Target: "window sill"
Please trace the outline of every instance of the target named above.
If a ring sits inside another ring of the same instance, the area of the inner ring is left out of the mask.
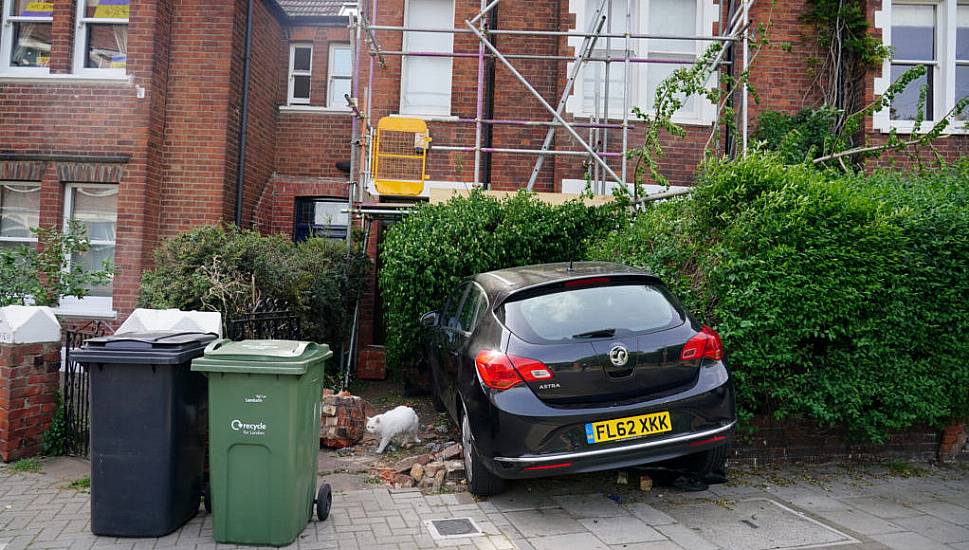
[[[41,83],[46,84],[62,83],[71,84],[77,83],[84,84],[110,84],[121,85],[130,84],[133,80],[132,75],[108,75],[86,74],[46,74],[26,72],[21,73],[17,71],[8,70],[4,72],[0,72],[0,83],[7,82]]]
[[[876,123],[874,126],[874,131],[885,135],[890,134],[893,130],[896,134],[905,135],[926,134],[933,130],[935,123],[931,121],[923,122],[921,127],[916,133],[914,121],[890,121],[886,123],[883,120],[881,124]],[[951,135],[969,135],[969,122],[963,121],[952,122],[941,134],[942,136]]]
[[[459,117],[455,115],[430,115],[408,114],[393,113],[389,116],[393,117],[406,118],[411,118],[423,120],[427,122],[449,122],[458,121]]]
[[[278,107],[280,112],[305,112],[325,114],[329,114],[346,115],[352,112],[350,109],[325,107],[321,106],[299,105],[282,105]]]

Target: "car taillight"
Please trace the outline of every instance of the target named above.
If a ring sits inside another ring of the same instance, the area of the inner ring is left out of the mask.
[[[700,359],[721,360],[723,357],[723,348],[721,339],[719,335],[715,330],[708,326],[704,325],[699,333],[692,337],[684,346],[681,351],[680,360],[693,360]]]
[[[537,360],[508,355],[495,350],[483,350],[475,358],[476,368],[481,382],[490,388],[502,391],[509,389],[523,382],[533,382],[551,379],[553,375],[546,365]]]
[[[533,359],[525,358],[514,356],[509,356],[517,371],[526,382],[535,382],[548,380],[553,378],[553,374],[544,363]]]

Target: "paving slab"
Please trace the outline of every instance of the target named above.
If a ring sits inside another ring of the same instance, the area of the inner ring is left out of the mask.
[[[933,516],[926,515],[910,518],[901,518],[894,520],[894,522],[910,531],[922,534],[928,538],[943,543],[969,542],[969,529],[945,521]]]
[[[602,518],[624,516],[630,514],[625,510],[616,502],[601,494],[584,494],[578,495],[557,496],[552,498],[556,503],[560,505],[563,509],[576,518]]]
[[[564,534],[582,533],[586,530],[577,520],[560,508],[548,508],[544,509],[516,511],[505,514],[510,521],[526,538],[550,536]]]
[[[581,519],[580,523],[600,540],[607,544],[612,545],[646,542],[665,541],[666,537],[642,521],[633,517],[627,516],[623,517],[613,517]]]
[[[773,499],[767,498],[756,498],[715,506],[690,506],[673,513],[682,523],[695,529],[705,538],[728,550],[760,550],[792,548],[826,545],[856,543],[856,539]]]
[[[590,533],[582,533],[578,534],[569,534],[527,539],[536,550],[563,550],[567,549],[576,550],[610,550],[609,547]]]

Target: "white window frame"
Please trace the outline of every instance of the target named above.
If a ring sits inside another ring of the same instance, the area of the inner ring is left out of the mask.
[[[87,0],[77,0],[74,34],[73,72],[78,75],[86,75],[122,78],[127,76],[127,50],[126,54],[126,68],[86,68],[87,48],[87,26],[100,24],[109,25],[129,25],[129,18],[92,18],[86,17]],[[130,44],[130,34],[127,40]]]
[[[400,95],[398,109],[400,115],[412,117],[452,117],[451,109],[453,101],[453,97],[454,57],[427,58],[446,60],[448,66],[447,75],[447,84],[442,87],[448,91],[448,99],[446,108],[439,109],[435,112],[419,112],[405,108],[405,95],[407,88],[408,71],[407,66],[407,56],[403,56],[401,60]],[[450,18],[451,23],[450,27],[454,26],[457,0],[450,0],[451,5]],[[409,52],[409,37],[412,33],[405,32],[402,41],[402,51]],[[410,8],[411,0],[404,0],[404,25],[407,26],[407,15]],[[447,36],[451,41],[449,52],[454,53],[454,34],[444,33],[440,36]]]
[[[61,297],[58,312],[67,314],[80,312],[113,313],[113,296],[87,296],[83,298],[71,297]],[[73,190],[78,187],[89,188],[118,189],[120,196],[120,186],[116,184],[78,183],[66,183],[64,187],[63,231],[69,231],[69,223],[73,215]],[[115,266],[117,262],[117,237],[118,219],[116,210],[116,235],[114,241],[89,239],[90,245],[115,245]],[[70,269],[72,258],[66,258],[67,269]],[[112,295],[114,290],[112,286]]]
[[[291,42],[290,45],[288,72],[288,84],[287,101],[288,105],[308,105],[311,103],[313,83],[312,82],[312,74],[314,54],[314,44],[310,42]],[[295,89],[295,76],[305,76],[309,78],[310,87],[309,90],[309,96],[305,98],[298,98],[294,97]],[[309,49],[310,53],[309,66],[309,70],[295,70],[295,58],[297,49]]]
[[[3,0],[3,6],[0,15],[0,59],[0,73],[14,74],[20,76],[41,76],[50,74],[49,67],[21,67],[10,65],[13,51],[13,34],[12,29],[14,23],[45,23],[53,25],[53,17],[30,17],[14,16],[13,11],[16,5],[16,0]]]
[[[37,236],[23,237],[6,237],[0,236],[0,242],[7,243],[15,243],[27,245],[35,245],[38,241]],[[20,181],[0,180],[0,187],[7,185],[28,186],[36,186],[40,191],[42,184],[40,181]],[[0,189],[0,217],[2,217],[3,195],[2,189]],[[38,213],[39,215],[40,206],[38,203]]]
[[[631,97],[629,102],[630,110],[636,106],[645,109],[650,99],[646,95],[648,91],[648,69],[654,64],[644,63],[630,63],[631,73],[629,83]],[[674,123],[686,125],[708,125],[716,121],[716,107],[704,97],[695,96],[695,108],[690,111],[681,110],[672,117]],[[714,0],[696,0],[696,36],[710,35],[714,24],[719,22],[720,16],[718,6],[714,4]],[[580,72],[566,106],[566,111],[576,117],[587,118],[595,113],[586,112],[584,108],[584,75]],[[648,28],[648,22],[651,0],[636,0],[632,33],[645,34],[642,30]],[[569,0],[569,11],[575,14],[576,30],[586,31],[587,18],[592,14],[587,14],[586,0]],[[649,57],[649,39],[630,39],[631,56]],[[697,59],[708,49],[712,42],[695,40],[695,55]],[[623,119],[622,106],[617,109],[610,104],[609,120],[619,120]],[[569,37],[568,44],[577,53],[582,46],[582,37]],[[610,45],[611,50],[625,50],[625,39],[613,38]],[[605,51],[606,42],[604,38],[600,38],[597,43],[596,51]],[[717,87],[718,77],[716,72],[710,78],[709,87]],[[625,14],[624,4],[620,2],[622,8],[613,8]],[[574,62],[568,62],[567,71],[571,72]]]
[[[892,41],[892,4],[919,5],[936,5],[936,61],[934,68],[933,120],[925,120],[918,131],[924,133],[931,131],[937,122],[951,110],[955,104],[955,87],[957,10],[959,5],[969,5],[969,1],[961,0],[884,0],[881,10],[875,12],[874,19],[875,27],[881,29],[883,45],[890,48]],[[890,107],[873,114],[873,128],[883,133],[895,132],[905,134],[915,133],[915,122],[908,120],[891,120]],[[881,76],[873,80],[873,91],[877,97],[885,93],[892,82],[891,71],[893,59],[886,59],[883,63]],[[965,121],[953,120],[943,133],[969,133],[969,127]],[[928,64],[921,62],[913,62],[913,64]]]
[[[327,108],[333,110],[349,111],[350,109],[344,97],[334,97],[332,83],[334,79],[350,81],[352,86],[352,53],[350,44],[343,42],[334,42],[329,44],[328,50],[327,101]],[[333,72],[335,54],[340,50],[344,50],[351,55],[351,72],[347,75],[334,75]]]

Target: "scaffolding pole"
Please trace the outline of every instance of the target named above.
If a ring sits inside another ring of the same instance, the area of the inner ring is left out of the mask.
[[[735,12],[727,27],[720,26],[720,34],[704,35],[683,35],[648,33],[632,33],[632,0],[625,0],[625,32],[614,33],[609,19],[613,11],[613,0],[601,0],[594,21],[586,31],[489,29],[487,17],[501,0],[481,0],[479,13],[465,22],[466,28],[444,28],[377,25],[377,0],[371,0],[369,21],[362,13],[356,24],[367,33],[363,36],[370,49],[366,115],[355,112],[361,119],[369,121],[373,111],[373,88],[375,59],[384,67],[384,56],[443,57],[477,59],[477,94],[474,118],[444,118],[441,123],[475,123],[474,147],[434,145],[433,149],[444,151],[474,151],[474,184],[481,184],[482,153],[537,154],[536,164],[526,188],[532,190],[546,156],[588,156],[602,193],[606,192],[606,177],[624,185],[634,176],[628,173],[628,157],[631,101],[628,93],[632,64],[683,64],[681,59],[633,57],[632,41],[639,39],[662,39],[719,42],[742,45],[744,71],[749,71],[750,55],[750,8],[753,0],[742,0],[740,13]],[[493,58],[500,62],[552,116],[552,121],[496,119],[485,119],[483,110],[485,58]],[[540,150],[493,147],[482,147],[482,133],[485,125],[547,126],[553,142],[556,129],[563,126],[581,147],[582,151],[555,151],[547,140]],[[381,49],[376,37],[377,31],[472,34],[478,39],[477,52],[455,52],[389,51]],[[558,109],[553,108],[520,72],[511,64],[512,59],[558,61],[574,62]],[[570,121],[563,117],[565,103],[569,98],[581,68],[591,62],[605,63],[605,97],[599,102],[600,85],[597,78],[594,111],[588,122]],[[504,35],[578,37],[585,39],[577,55],[504,54],[490,42],[490,35]],[[621,124],[610,123],[611,63],[623,62],[623,114]],[[745,155],[749,142],[749,89],[745,81],[742,86],[741,111],[742,150]],[[621,152],[608,153],[609,129],[621,129]],[[373,128],[367,123],[368,165],[364,170],[368,184],[372,177],[369,164],[373,157],[372,138]],[[604,56],[592,56],[596,39],[606,38],[606,52]],[[623,56],[612,56],[611,39],[621,39],[624,44]],[[711,64],[711,73],[730,63],[720,53]],[[617,175],[604,158],[621,158],[621,175]],[[576,132],[576,128],[590,128],[588,142]],[[354,63],[355,76],[360,68],[358,58]],[[608,15],[600,19],[604,5],[609,11]],[[608,26],[603,33],[603,22]]]
[[[481,146],[483,130],[483,104],[485,73],[485,48],[483,42],[479,42],[478,51],[477,84],[475,123],[474,174],[474,185],[477,186],[481,183],[480,173],[481,169]],[[486,31],[487,23],[487,17],[480,19],[480,29],[482,32]],[[486,7],[485,0],[481,0],[481,9],[483,12]]]
[[[569,75],[556,111],[561,115],[564,111],[573,88],[574,83],[587,59],[591,55],[598,38],[595,36],[585,37],[578,53],[575,58],[574,64]],[[601,29],[607,17],[602,16],[602,11],[606,2],[612,0],[600,0],[590,25],[591,30],[596,31]],[[537,159],[527,185],[527,190],[532,191],[543,165],[545,156],[541,154]],[[541,150],[547,150],[551,147],[556,131],[557,126],[551,126],[547,132]]]
[[[626,33],[602,33],[571,31],[534,30],[492,29],[487,34],[496,35],[551,36],[564,37],[591,37],[623,39],[627,38]],[[701,41],[722,41],[727,42],[740,41],[742,38],[725,35],[686,35],[630,33],[629,38],[636,39],[696,40]],[[473,34],[470,30],[459,28],[404,27],[400,26],[370,25],[369,29],[376,31],[386,31],[436,33]]]
[[[747,154],[749,135],[748,116],[749,89],[745,78],[742,85],[742,154],[745,158]],[[742,46],[743,50],[743,71],[749,75],[749,63],[750,59],[749,52],[749,8],[750,0],[742,0],[742,8],[744,29]]]
[[[629,86],[628,86],[630,71],[631,34],[630,32],[632,19],[631,15],[632,9],[632,0],[626,0],[625,21],[626,19],[624,49],[624,83],[622,134],[622,156],[621,175],[624,187],[628,181],[627,165],[628,161],[626,154],[628,147],[629,115],[631,109],[629,102]],[[635,184],[634,186],[634,196],[635,194]]]
[[[557,121],[561,123],[564,127],[595,160],[613,179],[619,181],[619,178],[603,159],[597,155],[593,149],[575,130],[542,96],[514,66],[511,62],[488,41],[485,36],[476,29],[471,21],[466,21],[466,25],[470,28],[482,43],[505,65],[512,74],[539,102]],[[501,0],[494,0],[492,7],[497,4]],[[474,19],[479,19],[482,13]]]

